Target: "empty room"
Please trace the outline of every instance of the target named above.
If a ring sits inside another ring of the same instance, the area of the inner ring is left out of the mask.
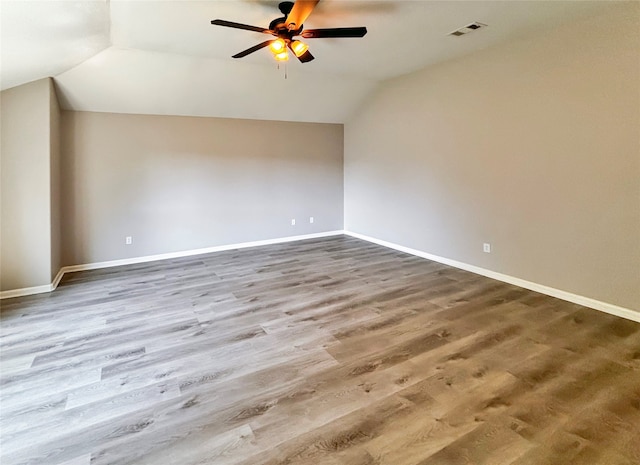
[[[0,464],[9,465],[640,465],[640,1],[472,1],[320,0],[274,1],[0,0],[0,124]]]

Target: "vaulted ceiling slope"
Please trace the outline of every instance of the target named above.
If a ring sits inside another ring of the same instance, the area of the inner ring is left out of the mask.
[[[304,25],[308,28],[367,26],[369,33],[363,39],[337,39],[307,40],[316,59],[306,64],[292,61],[278,68],[267,49],[240,59],[231,59],[232,55],[264,40],[266,36],[255,32],[212,26],[209,21],[218,18],[265,27],[280,14],[277,1],[242,0],[228,1],[154,1],[120,0],[50,1],[2,0],[0,4],[1,30],[1,84],[3,89],[48,76],[54,76],[63,109],[125,113],[204,116],[318,122],[343,123],[381,81],[417,70],[438,62],[462,56],[498,43],[533,34],[539,34],[572,20],[597,14],[617,2],[595,1],[385,1],[322,0]],[[450,32],[475,21],[489,26],[461,37],[448,36]]]

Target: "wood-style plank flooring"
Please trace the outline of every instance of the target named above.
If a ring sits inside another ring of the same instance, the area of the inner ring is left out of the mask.
[[[640,465],[640,324],[347,237],[339,236],[68,275],[54,293],[2,301],[1,323],[1,463],[51,465],[159,464],[318,465],[469,465]]]

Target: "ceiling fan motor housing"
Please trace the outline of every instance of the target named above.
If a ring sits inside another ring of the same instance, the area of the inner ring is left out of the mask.
[[[274,19],[269,25],[269,29],[277,33],[278,37],[287,40],[291,40],[293,36],[301,34],[303,28],[302,25],[298,29],[294,30],[289,30],[286,26],[287,18],[292,9],[295,3],[286,1],[279,4],[279,8],[284,16]]]
[[[290,30],[286,27],[286,23],[287,17],[281,17],[273,20],[269,25],[269,29],[273,31],[280,37],[284,39],[291,39],[293,36],[298,35],[302,32],[303,26],[295,30]]]

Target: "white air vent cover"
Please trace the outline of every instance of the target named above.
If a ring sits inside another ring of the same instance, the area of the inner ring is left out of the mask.
[[[486,24],[481,23],[477,22],[473,22],[473,23],[449,33],[449,35],[457,36],[461,36],[473,31],[487,26]]]

